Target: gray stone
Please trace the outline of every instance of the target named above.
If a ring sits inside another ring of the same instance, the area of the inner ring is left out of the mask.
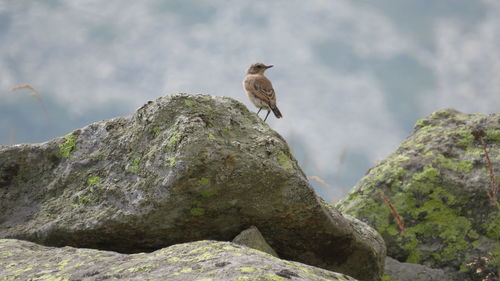
[[[380,280],[382,264],[370,264],[379,260],[380,250],[368,243],[360,244],[351,223],[335,210],[328,211],[319,201],[282,137],[242,104],[230,98],[205,95],[178,94],[160,98],[143,106],[134,115],[96,122],[62,137],[40,144],[25,144],[0,147],[0,237],[23,239],[50,246],[69,246],[111,250],[126,253],[153,251],[174,244],[205,239],[229,241],[243,230],[253,225],[257,226],[273,249],[283,258],[342,272],[363,280]]]
[[[464,114],[454,110],[436,111],[428,117],[417,122],[414,133],[392,154],[369,171],[348,196],[336,205],[343,212],[350,214],[374,227],[384,238],[387,248],[388,255],[400,261],[425,265],[433,268],[464,272],[473,280],[480,280],[489,274],[498,275],[498,265],[494,260],[500,260],[500,204],[491,205],[487,192],[491,187],[485,162],[483,146],[471,133],[480,129],[485,133],[483,139],[488,147],[489,154],[496,177],[500,171],[500,114]],[[389,206],[393,206],[402,219],[404,230],[400,229]],[[477,260],[486,263],[478,270],[475,265]],[[390,204],[381,198],[381,193],[389,199]]]
[[[434,269],[424,265],[408,263],[402,263],[389,257],[387,257],[385,261],[385,270],[384,274],[391,280],[404,281],[460,281],[470,280],[465,277],[458,273],[450,273],[445,271],[441,269]]]
[[[357,280],[346,275],[329,271],[299,263],[282,260],[252,249],[228,242],[200,241],[175,245],[151,253],[127,254],[89,249],[79,249],[70,247],[52,248],[38,245],[30,242],[11,239],[0,239],[0,280],[129,280],[209,281],[218,281],[259,280],[263,281],[276,280],[285,280],[322,281],[327,280],[350,281]]]
[[[362,269],[368,272],[383,272],[384,263],[386,255],[386,248],[384,240],[376,230],[367,224],[347,214],[342,214],[343,218],[348,221],[355,234],[353,237],[355,240],[351,245],[351,251],[354,255],[350,262],[345,264],[346,269],[351,267],[355,267],[360,264],[364,264],[366,266]],[[362,249],[367,248],[368,247],[372,248],[378,255],[365,255]],[[323,201],[323,205],[334,215],[337,211],[333,206]]]
[[[235,237],[232,241],[234,243],[246,246],[255,249],[262,251],[276,257],[278,257],[277,253],[269,245],[256,226],[251,226],[251,227],[243,231]]]

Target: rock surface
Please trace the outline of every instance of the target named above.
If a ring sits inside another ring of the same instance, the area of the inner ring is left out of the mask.
[[[71,246],[110,250],[127,253],[157,250],[173,244],[206,239],[229,241],[243,230],[253,225],[257,226],[268,242],[280,257],[344,273],[363,280],[379,280],[383,269],[383,253],[378,240],[369,241],[359,236],[360,232],[335,209],[329,210],[320,203],[284,140],[255,114],[249,112],[244,105],[230,98],[199,95],[179,94],[160,98],[143,106],[134,115],[97,122],[59,138],[40,144],[24,144],[0,148],[0,237],[23,239],[50,246]]]
[[[375,254],[376,253],[376,262],[368,264],[366,262],[362,269],[367,272],[383,272],[383,270],[378,267],[385,264],[386,252],[386,247],[383,239],[379,233],[373,228],[367,224],[347,214],[343,214],[343,216],[349,223],[355,233],[353,244],[353,253],[352,260],[362,260],[366,259],[363,248],[370,244]],[[326,209],[333,214],[338,211],[333,206],[323,201],[322,202]]]
[[[397,260],[387,257],[385,261],[385,269],[384,274],[386,277],[386,279],[398,281],[453,281],[464,280],[465,276],[460,276],[460,274],[454,273],[448,273],[441,269],[434,269],[420,264],[404,263],[398,262]]]
[[[232,241],[234,243],[252,248],[269,254],[273,256],[278,257],[277,253],[272,248],[266,241],[260,232],[255,226],[251,226],[251,227],[243,231],[235,237]]]
[[[131,254],[121,254],[114,252],[67,247],[61,248],[52,248],[38,245],[30,242],[11,239],[0,239],[0,280],[155,280],[188,281],[243,281],[247,280],[278,281],[290,280],[319,281],[329,280],[348,281],[357,280],[348,276],[299,263],[281,260],[258,251],[229,242],[201,241],[175,245],[151,253]]]
[[[339,209],[364,221],[378,230],[386,242],[388,255],[400,261],[421,264],[431,267],[466,272],[471,280],[481,280],[481,274],[490,271],[497,271],[500,261],[500,204],[491,205],[486,191],[490,189],[489,176],[485,166],[484,149],[471,133],[480,129],[485,133],[483,139],[488,146],[490,158],[496,174],[500,173],[500,114],[485,115],[481,114],[466,115],[454,110],[442,110],[434,113],[416,124],[415,131],[397,150],[375,167],[360,181],[347,198],[336,204]],[[385,195],[402,218],[406,232],[401,233],[387,203],[379,197],[381,193]],[[487,262],[480,273],[470,265],[479,259]]]

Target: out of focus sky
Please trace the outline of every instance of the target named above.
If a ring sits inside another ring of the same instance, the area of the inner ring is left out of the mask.
[[[42,142],[68,133],[95,121],[131,114],[144,103],[164,95],[181,92],[210,94],[235,98],[255,110],[242,90],[241,82],[248,66],[256,61],[276,65],[266,73],[273,82],[283,119],[268,118],[269,125],[285,137],[307,175],[322,178],[330,187],[312,181],[318,193],[328,201],[340,200],[375,162],[384,158],[411,134],[414,122],[438,109],[454,108],[467,113],[491,113],[500,111],[500,0],[397,0],[314,0],[302,1],[288,0],[266,1],[182,0],[107,1],[89,0],[0,0],[0,144]],[[43,100],[45,109],[28,89],[13,91],[8,89],[25,84],[33,85]]]

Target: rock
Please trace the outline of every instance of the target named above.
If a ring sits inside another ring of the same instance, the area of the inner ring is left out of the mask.
[[[56,248],[41,246],[30,242],[11,239],[0,239],[0,280],[131,280],[164,280],[179,281],[260,280],[325,280],[351,281],[355,279],[343,274],[337,273],[295,262],[284,261],[258,251],[229,242],[205,241],[200,241],[175,245],[151,253],[127,254],[89,249],[79,249],[70,247]]]
[[[379,260],[380,251],[367,243],[361,245],[351,223],[335,210],[328,210],[321,204],[283,139],[255,114],[249,112],[244,105],[230,98],[199,95],[179,94],[161,98],[145,105],[131,116],[97,122],[62,137],[40,144],[27,144],[0,147],[0,238],[14,238],[27,240],[50,246],[69,246],[111,250],[126,253],[152,251],[180,243],[199,240],[217,240],[228,241],[252,225],[257,226],[273,249],[283,258],[342,272],[363,280],[379,280],[383,266],[363,263]],[[367,257],[360,263],[359,256]]]
[[[269,254],[273,256],[278,257],[277,253],[269,245],[258,229],[254,226],[251,227],[243,231],[235,237],[232,241],[234,243],[246,246]]]
[[[485,166],[484,150],[479,140],[475,139],[472,132],[481,129],[485,134],[483,139],[488,146],[489,154],[496,175],[500,172],[500,114],[478,114],[466,115],[454,110],[445,110],[436,112],[424,119],[417,122],[414,133],[391,155],[369,171],[348,196],[336,205],[341,211],[352,215],[374,227],[380,232],[386,243],[388,255],[400,261],[422,264],[434,268],[466,272],[471,280],[481,280],[480,274],[497,271],[495,260],[500,260],[500,204],[492,205],[486,191],[490,189],[489,176]],[[406,232],[401,232],[387,203],[379,195],[384,194],[389,200],[402,219]],[[470,265],[479,259],[486,261],[480,273]]]
[[[386,248],[384,240],[379,233],[367,224],[347,214],[343,214],[344,219],[348,221],[354,232],[354,241],[351,245],[351,251],[355,256],[350,259],[350,263],[345,263],[345,271],[349,268],[355,268],[359,264],[364,264],[365,266],[362,270],[369,272],[384,272],[384,266],[386,255]],[[333,215],[337,212],[336,208],[326,202],[322,201],[323,204],[327,209]],[[364,248],[372,248],[375,254],[369,255],[364,254]],[[342,270],[344,269],[340,268],[338,269]]]
[[[447,281],[466,280],[465,277],[455,273],[448,273],[441,269],[435,269],[422,265],[418,264],[406,263],[402,263],[394,259],[387,257],[385,261],[385,270],[384,275],[386,280],[409,281]]]

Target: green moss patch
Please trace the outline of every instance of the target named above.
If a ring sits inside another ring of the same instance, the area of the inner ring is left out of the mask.
[[[194,105],[195,103],[195,101],[186,98],[185,100],[184,98],[184,103],[185,105],[190,107]]]
[[[190,211],[191,215],[196,216],[201,216],[205,214],[205,210],[204,208],[196,207],[197,208],[192,208]]]
[[[91,176],[87,178],[87,184],[92,185],[96,185],[100,183],[101,182],[101,178],[98,176]]]
[[[159,136],[161,132],[161,128],[158,126],[153,126],[151,129],[151,131],[155,137]]]
[[[430,124],[429,120],[425,119],[422,119],[418,120],[415,124],[414,128],[417,130],[418,130],[429,125]]]
[[[269,274],[264,276],[265,280],[272,281],[285,281],[288,280],[283,277],[273,274]]]
[[[68,158],[70,157],[72,152],[76,149],[76,145],[77,135],[71,134],[67,134],[69,135],[64,136],[65,141],[59,145],[60,153],[60,155],[64,158]]]
[[[206,189],[200,190],[199,193],[201,196],[206,197],[210,197],[218,194],[218,189],[214,188],[208,188]]]
[[[128,172],[136,174],[138,173],[140,166],[140,159],[141,158],[137,157],[132,160],[127,169]]]
[[[496,142],[500,143],[500,130],[494,129],[490,129],[486,130],[486,135],[485,137],[486,141],[491,142]]]
[[[238,268],[241,272],[246,273],[251,273],[257,271],[257,268],[253,267],[249,267],[248,266],[244,267],[240,267]]]
[[[198,183],[201,185],[208,185],[210,182],[208,178],[202,178],[200,179],[199,179]]]
[[[91,195],[87,194],[86,195],[82,195],[78,196],[77,203],[77,204],[81,205],[85,205],[89,204],[93,202],[93,197],[92,199]]]
[[[447,158],[444,156],[440,154],[437,158],[437,162],[441,167],[453,170],[454,171],[461,173],[470,173],[472,169],[473,164],[472,160],[463,160]]]
[[[500,241],[500,203],[497,203],[497,210],[489,215],[486,221],[482,226],[486,231],[487,236],[498,241]]]
[[[471,238],[477,238],[477,234],[472,228],[472,224],[469,219],[461,215],[461,209],[459,208],[456,196],[440,186],[441,180],[439,171],[435,168],[431,166],[427,166],[419,173],[413,174],[412,179],[406,186],[404,193],[398,193],[394,198],[393,203],[395,207],[403,217],[407,217],[407,222],[412,222],[405,225],[407,231],[402,237],[396,237],[396,239],[403,249],[407,250],[408,254],[407,262],[417,263],[424,259],[433,259],[438,263],[455,260],[460,255],[471,247]],[[438,254],[424,250],[419,247],[421,241],[436,239],[441,240],[442,247]]]
[[[293,168],[293,166],[289,157],[282,151],[280,151],[277,156],[277,158],[282,167],[286,169],[287,170],[292,170]]]
[[[171,150],[174,146],[176,146],[180,139],[181,134],[179,133],[181,132],[174,132],[170,137],[164,150],[167,152]]]
[[[396,281],[392,279],[389,275],[385,274],[382,276],[382,281]]]
[[[172,158],[168,158],[167,161],[169,166],[172,167],[176,164],[176,160],[177,161],[175,157],[170,157]]]

